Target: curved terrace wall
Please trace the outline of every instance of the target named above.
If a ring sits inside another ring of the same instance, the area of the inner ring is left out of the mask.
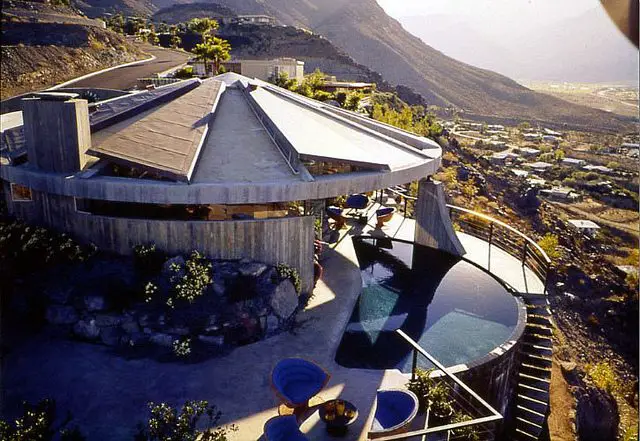
[[[160,249],[170,254],[187,254],[196,249],[211,258],[229,260],[247,258],[271,264],[284,263],[299,270],[302,283],[302,292],[310,292],[313,285],[313,258],[314,218],[310,216],[257,220],[208,221],[179,221],[108,217],[78,212],[73,198],[32,191],[32,201],[22,202],[11,202],[8,185],[5,185],[10,213],[28,223],[40,225],[68,233],[80,240],[94,243],[100,248],[122,254],[130,254],[135,245],[154,243]]]

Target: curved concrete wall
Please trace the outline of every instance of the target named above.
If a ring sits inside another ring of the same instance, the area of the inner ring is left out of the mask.
[[[313,285],[313,256],[314,218],[310,216],[260,220],[214,221],[171,221],[109,217],[77,212],[73,198],[32,191],[33,200],[29,202],[11,202],[9,190],[5,184],[10,213],[30,224],[40,225],[67,233],[81,241],[94,243],[100,248],[122,254],[130,254],[135,245],[155,243],[158,248],[171,254],[187,254],[195,249],[214,259],[235,259],[248,258],[271,264],[284,263],[300,271],[303,292],[310,292]]]

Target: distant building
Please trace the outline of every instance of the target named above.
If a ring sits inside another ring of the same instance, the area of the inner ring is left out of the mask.
[[[274,17],[266,15],[238,15],[233,21],[234,23],[239,24],[265,25],[269,25],[273,26],[277,25],[277,21]]]
[[[510,171],[515,175],[518,177],[524,177],[524,178],[528,177],[529,173],[529,172],[524,170],[518,169],[511,169]]]
[[[497,165],[503,165],[510,161],[515,160],[513,159],[518,158],[518,155],[513,153],[507,152],[498,152],[500,153],[495,153],[488,158],[490,163]]]
[[[587,165],[583,167],[584,170],[598,172],[608,174],[610,174],[614,172],[614,170],[605,166],[595,165]]]
[[[601,228],[596,223],[589,220],[580,220],[572,219],[567,221],[569,226],[579,233],[584,234],[588,236],[593,237],[597,234],[597,231]]]
[[[542,137],[543,136],[539,133],[524,133],[523,136],[525,140],[535,142],[535,141],[539,141]]]
[[[527,183],[532,186],[536,187],[541,188],[546,186],[546,180],[540,178],[534,177],[530,177],[532,178],[527,179]]]
[[[551,143],[552,144],[557,143],[561,141],[561,138],[551,135],[544,135],[543,137],[542,135],[542,140],[547,143]]]
[[[518,149],[521,155],[525,157],[529,157],[536,156],[540,154],[540,150],[532,148],[526,147],[522,147]]]
[[[569,166],[577,167],[581,167],[585,165],[587,161],[575,158],[564,158],[562,161],[562,165]]]
[[[344,81],[338,81],[335,76],[329,76],[325,78],[324,84],[320,85],[319,89],[330,93],[343,92],[350,92],[357,91],[365,93],[371,93],[376,87],[375,83],[358,82]]]
[[[273,77],[285,72],[290,79],[295,79],[300,82],[304,80],[304,62],[291,58],[278,58],[270,60],[232,60],[224,62],[221,65],[225,68],[227,72],[233,72],[251,78],[257,78],[267,82]],[[204,76],[204,62],[193,62],[189,64],[193,66],[195,75]]]
[[[570,188],[564,187],[554,187],[551,189],[546,189],[539,192],[540,196],[548,198],[548,199],[563,202],[573,202],[578,201],[582,199],[581,195],[574,190]]]
[[[532,168],[533,169],[537,171],[544,171],[548,169],[549,168],[553,167],[553,164],[545,162],[535,162],[533,163],[528,163],[522,164],[526,167]]]
[[[489,125],[486,127],[490,130],[497,131],[504,131],[505,127],[502,125]]]
[[[559,132],[546,128],[544,128],[543,131],[544,134],[556,137],[563,137],[563,134]]]

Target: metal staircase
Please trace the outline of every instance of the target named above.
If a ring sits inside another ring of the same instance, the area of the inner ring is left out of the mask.
[[[513,441],[536,441],[540,439],[544,429],[549,411],[549,392],[551,376],[552,356],[552,332],[551,313],[546,295],[538,295],[528,294],[522,296],[527,308],[527,322],[522,340],[520,353],[521,357],[516,395],[516,406],[512,437]]]

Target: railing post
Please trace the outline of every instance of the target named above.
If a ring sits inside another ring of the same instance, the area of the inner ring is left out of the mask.
[[[408,200],[405,196],[403,199],[404,199],[404,218],[407,218],[407,207],[408,203],[407,205]]]
[[[414,348],[413,352],[412,369],[411,381],[415,380],[416,372],[417,368],[417,364],[418,354],[417,350]]]
[[[489,239],[488,256],[488,271],[491,271],[491,249],[493,236],[494,226],[493,222],[490,223],[489,235]]]
[[[525,266],[526,259],[526,255],[528,248],[528,241],[525,240],[523,250],[522,261],[522,265]]]

